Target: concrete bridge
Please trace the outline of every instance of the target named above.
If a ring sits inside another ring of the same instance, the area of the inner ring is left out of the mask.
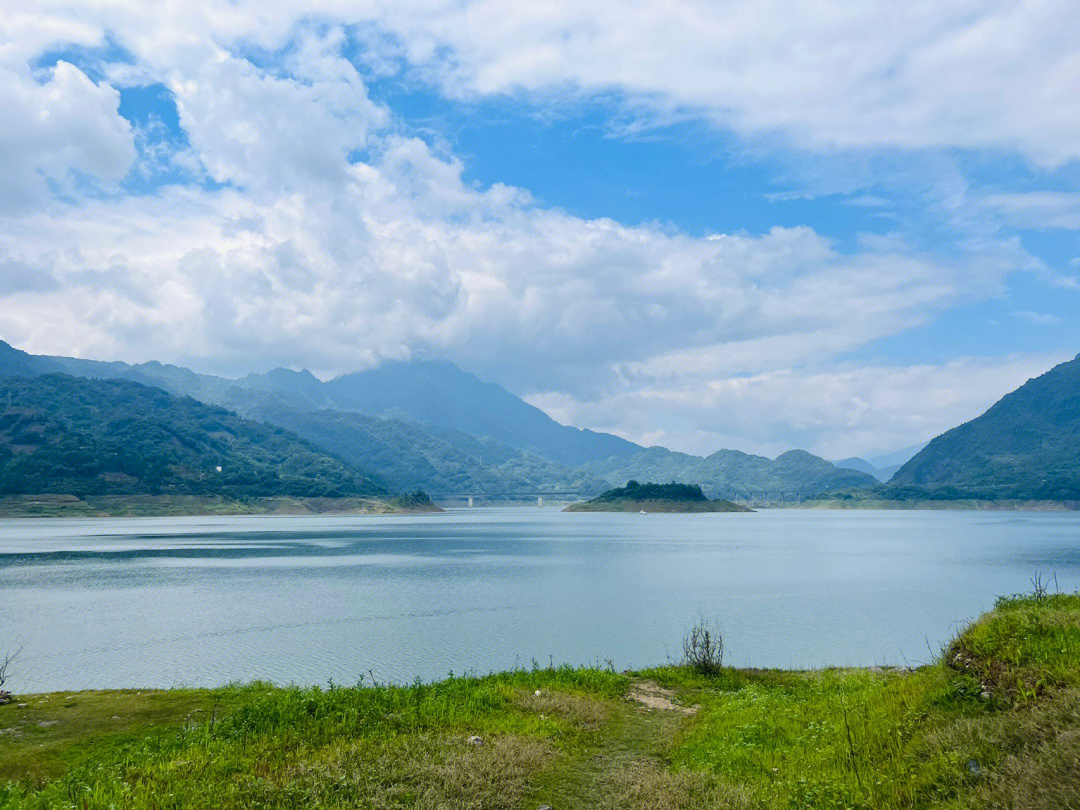
[[[579,491],[545,491],[541,492],[478,493],[440,493],[431,495],[432,500],[438,503],[451,504],[463,504],[471,508],[477,503],[484,501],[495,502],[520,501],[530,501],[535,499],[538,507],[543,507],[546,500],[579,500],[590,497]]]
[[[830,490],[731,490],[718,493],[717,497],[752,507],[757,506],[780,505],[793,503],[798,504],[817,497],[830,494]]]

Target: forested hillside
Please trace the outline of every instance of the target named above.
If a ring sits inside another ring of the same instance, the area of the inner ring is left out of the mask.
[[[1059,365],[1007,395],[980,416],[934,439],[894,475],[884,490],[893,498],[1065,500],[1080,500],[1080,357]]]
[[[712,496],[727,497],[750,491],[838,491],[873,487],[879,483],[874,477],[860,471],[838,468],[826,460],[803,451],[790,451],[772,459],[731,450],[721,450],[705,458],[670,451],[660,447],[652,447],[627,459],[615,459],[583,466],[584,470],[603,478],[612,484],[618,484],[630,479],[661,481],[699,482],[703,489]]]
[[[58,493],[80,495],[129,494],[174,494],[215,495],[233,498],[285,495],[299,497],[342,497],[383,493],[384,489],[368,475],[320,450],[289,432],[240,418],[234,413],[130,381],[85,379],[62,375],[0,378],[0,494]]]

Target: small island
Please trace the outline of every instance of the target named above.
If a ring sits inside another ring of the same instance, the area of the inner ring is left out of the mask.
[[[676,483],[662,484],[650,483],[643,484],[631,479],[625,487],[609,490],[590,500],[568,506],[562,511],[571,512],[591,512],[595,511],[622,512],[703,513],[710,512],[752,512],[749,508],[724,500],[710,500],[703,493],[700,486]]]

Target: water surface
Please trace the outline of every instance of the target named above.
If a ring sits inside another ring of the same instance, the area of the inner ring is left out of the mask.
[[[831,511],[777,510],[746,514],[656,515],[580,513],[521,507],[454,511],[439,515],[0,520],[0,649],[23,645],[9,682],[19,692],[131,686],[209,685],[261,679],[282,683],[355,683],[361,676],[400,681],[553,662],[639,667],[663,663],[679,651],[682,633],[701,614],[722,625],[731,664],[769,667],[922,663],[965,621],[991,607],[996,594],[1028,590],[1033,572],[1056,573],[1061,590],[1080,590],[1080,513]]]

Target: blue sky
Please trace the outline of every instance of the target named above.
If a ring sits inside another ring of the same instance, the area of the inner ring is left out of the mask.
[[[442,356],[508,387],[561,420],[701,454],[725,447],[775,454],[796,445],[831,457],[880,453],[919,442],[976,414],[1011,388],[1080,351],[1080,15],[1069,3],[896,10],[885,4],[827,11],[809,6],[613,3],[595,6],[417,2],[343,13],[334,6],[164,3],[152,13],[110,3],[5,13],[0,31],[11,43],[0,62],[9,120],[0,134],[0,169],[8,179],[0,201],[0,337],[27,350],[129,360],[161,359],[230,375],[285,365],[331,376],[394,358]]]

